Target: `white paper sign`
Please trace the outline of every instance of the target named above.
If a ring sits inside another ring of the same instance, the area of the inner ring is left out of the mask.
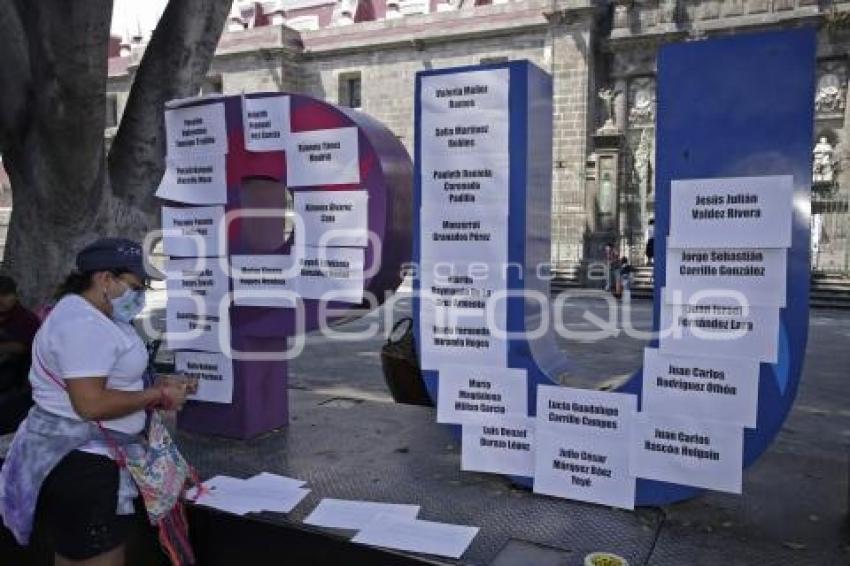
[[[674,180],[671,184],[671,213],[668,246],[680,248],[699,247],[785,248],[790,247],[793,203],[793,179],[791,175],[775,176]]]
[[[428,168],[422,167],[421,190],[421,213],[423,217],[435,214],[441,215],[450,210],[469,215],[482,208],[499,208],[507,213],[510,189],[509,174],[509,162],[506,156],[483,155],[472,160],[468,157],[446,156],[431,162]]]
[[[317,506],[304,521],[305,524],[323,527],[353,530],[360,530],[381,515],[388,517],[396,517],[402,519],[415,519],[420,511],[420,505],[394,504],[377,502],[345,500],[326,498],[321,500]]]
[[[465,113],[462,117],[454,115],[430,115],[423,112],[421,119],[421,150],[423,170],[429,169],[447,156],[469,156],[489,155],[505,157],[508,153],[509,143],[509,122],[507,109],[472,112]]]
[[[287,186],[292,187],[324,185],[355,184],[360,182],[358,132],[356,127],[342,128],[291,133],[287,149]]]
[[[404,519],[391,515],[380,515],[366,526],[353,538],[352,542],[401,550],[457,558],[464,553],[478,532],[478,527],[472,527],[412,519]]]
[[[296,225],[295,241],[300,245],[325,247],[330,246],[353,246],[364,247],[368,245],[368,193],[362,189],[357,191],[297,191],[294,195],[294,204],[295,212],[303,222]],[[302,226],[304,232],[298,232]]]
[[[555,386],[538,386],[536,428],[536,447],[533,492],[630,509],[634,507],[635,477],[629,470],[628,453],[630,430],[637,408],[636,395],[596,391]]]
[[[701,355],[708,351],[718,356],[750,358],[765,362],[776,363],[778,354],[779,326],[779,309],[775,307],[744,307],[712,302],[695,305],[672,305],[664,301],[660,309],[660,327],[659,348],[664,354]]]
[[[201,154],[222,156],[228,152],[228,144],[224,106],[221,102],[169,109],[165,109],[165,118],[167,157],[184,161]]]
[[[666,300],[671,300],[678,291],[681,302],[688,303],[695,294],[714,289],[730,290],[741,293],[751,305],[785,306],[787,270],[786,266],[787,250],[782,248],[742,249],[718,248],[698,249],[667,248],[666,285]]]
[[[685,356],[667,355],[648,347],[644,353],[642,411],[648,413],[666,415],[679,415],[716,420],[752,428],[756,427],[758,399],[759,373],[759,362],[753,359],[698,356]]]
[[[506,110],[509,102],[509,69],[502,68],[476,70],[465,72],[423,77],[421,81],[421,106],[423,114],[447,114],[457,116],[464,116],[482,110]]]
[[[168,258],[165,263],[166,285],[169,298],[175,298],[191,296],[199,297],[209,304],[217,308],[219,303],[229,291],[228,278],[223,269],[221,258],[188,258],[182,259]]]
[[[532,417],[509,417],[495,421],[491,424],[464,424],[462,428],[462,448],[461,469],[465,471],[476,471],[529,477],[534,474],[535,423]]]
[[[188,396],[189,400],[229,404],[232,403],[233,386],[233,374],[232,361],[224,355],[217,353],[185,352],[175,352],[175,372],[185,374],[198,380],[198,389],[196,393]]]
[[[225,242],[221,241],[221,231],[220,227],[224,216],[224,206],[212,206],[210,207],[188,207],[182,208],[162,207],[163,250],[166,255],[184,257],[210,257],[226,255]]]
[[[359,248],[308,248],[299,249],[299,270],[296,283],[296,290],[303,298],[359,304],[363,301],[365,249]]]
[[[230,345],[230,328],[228,312],[225,308],[222,315],[217,308],[206,307],[201,300],[185,299],[171,299],[166,302],[166,336],[168,347],[173,350],[199,350],[211,352],[221,352],[223,345]]]
[[[297,301],[297,294],[296,283],[298,270],[294,266],[294,257],[287,255],[234,255],[230,258],[232,274],[234,304],[248,306],[284,307],[294,307]]]
[[[505,417],[525,416],[527,412],[527,375],[525,370],[464,365],[445,365],[439,369],[439,388],[437,418],[438,423],[472,424],[487,423],[496,423]]]
[[[181,203],[202,205],[209,204],[225,204],[227,200],[226,173],[226,160],[222,155],[209,154],[195,156],[187,160],[179,160],[171,159],[166,161],[166,169],[156,193],[157,197],[163,199]]]
[[[641,413],[634,421],[630,458],[631,471],[638,477],[735,493],[741,493],[742,478],[743,430],[740,426],[717,421],[699,420],[687,417]]]
[[[440,262],[434,263],[422,262],[420,266],[420,291],[424,308],[445,308],[469,310],[483,315],[491,296],[508,288],[503,265],[490,265],[479,262]],[[506,304],[503,296],[494,308],[498,308],[503,311]]]
[[[441,214],[421,215],[421,224],[420,261],[429,263],[480,262],[501,266],[507,263],[508,233],[507,209],[488,208],[467,213],[453,210],[446,210]]]
[[[420,311],[420,321],[421,359],[422,369],[439,369],[445,365],[460,364],[476,366],[505,366],[507,362],[507,340],[495,334],[485,315],[452,309],[432,309],[423,307]]]
[[[290,98],[286,96],[275,96],[271,97],[243,97],[243,126],[245,137],[245,146],[248,151],[278,151],[286,149],[287,139],[290,133]]]

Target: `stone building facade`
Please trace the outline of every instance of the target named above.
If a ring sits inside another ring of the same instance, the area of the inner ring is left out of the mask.
[[[299,92],[362,110],[389,126],[413,153],[413,80],[418,70],[527,58],[554,76],[554,118],[552,230],[552,260],[558,270],[569,271],[583,262],[598,257],[605,242],[613,240],[639,265],[644,261],[645,234],[654,208],[655,114],[655,61],[658,48],[667,42],[807,24],[819,26],[813,181],[813,234],[817,243],[812,265],[816,269],[846,274],[850,268],[848,197],[850,188],[850,126],[846,112],[850,35],[850,2],[825,3],[812,0],[480,0],[287,0],[272,2],[236,2],[202,92],[237,93],[276,90]],[[124,41],[119,56],[111,59],[107,112],[117,125],[144,43]]]

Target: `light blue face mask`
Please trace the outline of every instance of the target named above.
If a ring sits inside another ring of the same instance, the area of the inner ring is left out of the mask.
[[[137,291],[128,287],[122,295],[116,298],[110,299],[112,306],[112,318],[117,321],[129,323],[137,316],[141,313],[145,305],[145,295],[143,291]]]

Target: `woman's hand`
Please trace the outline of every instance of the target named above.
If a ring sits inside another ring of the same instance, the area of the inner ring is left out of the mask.
[[[187,384],[174,381],[164,381],[159,387],[161,398],[160,407],[165,410],[180,410],[185,402],[187,394]]]
[[[184,384],[186,387],[186,393],[190,395],[197,393],[199,381],[197,377],[184,374],[158,374],[154,383],[157,388],[169,383],[173,383]]]

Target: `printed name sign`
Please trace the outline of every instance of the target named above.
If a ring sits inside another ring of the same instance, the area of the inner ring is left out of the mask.
[[[637,408],[637,399],[635,395],[540,385],[537,391],[536,444],[533,492],[630,509],[634,508],[635,480],[634,474],[630,472],[628,451],[631,427]]]
[[[198,388],[196,393],[187,396],[189,400],[229,404],[232,403],[233,385],[233,369],[231,360],[226,356],[217,353],[187,352],[175,352],[175,371],[179,374],[184,374],[198,380]]]
[[[329,191],[325,192],[303,191],[296,192],[294,198],[294,208],[301,221],[296,227],[295,239],[298,245],[315,246],[349,246],[364,247],[368,245],[368,195],[364,190],[356,191]]]
[[[444,423],[492,423],[503,417],[516,416],[525,416],[527,412],[527,379],[525,370],[457,365],[445,365],[440,368],[439,375],[440,394],[438,399],[437,422]]]
[[[751,358],[734,358],[664,354],[653,348],[647,348],[644,352],[642,409],[645,413],[681,415],[733,423],[748,427],[756,427],[760,362]]]
[[[641,414],[634,420],[630,462],[632,472],[639,477],[741,494],[742,477],[743,429],[740,425],[668,415]]]
[[[234,304],[248,306],[285,307],[293,307],[297,301],[296,289],[297,271],[294,267],[294,257],[286,255],[233,255],[231,259]]]
[[[229,348],[230,336],[230,325],[228,313],[228,309],[206,304],[201,299],[185,298],[176,298],[167,300],[166,309],[166,331],[169,350],[198,350],[210,352],[220,352],[225,348]]]
[[[224,215],[224,207],[220,206],[210,207],[190,207],[182,208],[162,207],[163,250],[166,255],[182,257],[213,257],[225,255],[225,243],[221,239],[221,225]]]
[[[228,143],[224,107],[223,103],[189,106],[165,110],[165,117],[167,157],[175,159],[188,160],[202,154],[216,155],[220,156],[228,153]]]
[[[793,180],[791,176],[749,177],[677,180],[671,183],[670,222],[670,235],[667,246],[679,248],[700,247],[786,248],[791,246],[791,220],[793,212]]]
[[[225,161],[219,155],[198,155],[189,160],[175,159],[167,160],[165,172],[156,193],[157,198],[189,204],[225,204],[227,200]]]
[[[298,132],[292,133],[287,148],[287,185],[291,187],[348,184],[356,184],[360,181],[358,131],[356,127]]]
[[[290,134],[290,96],[260,97],[255,98],[245,96],[243,100],[243,126],[245,137],[245,146],[248,151],[280,151],[286,149],[287,139]]]
[[[358,304],[362,302],[364,289],[364,268],[365,256],[363,248],[315,248],[305,247],[298,250],[298,265],[296,289],[303,298],[352,303]]]
[[[165,265],[166,288],[170,298],[193,296],[202,298],[206,303],[217,306],[218,302],[223,299],[228,292],[228,278],[222,267],[222,260],[218,258],[188,258],[182,259],[168,258]]]
[[[701,355],[709,348],[713,355],[756,359],[765,362],[773,363],[777,362],[779,334],[779,313],[777,307],[765,307],[734,305],[727,302],[714,301],[697,304],[670,304],[665,301],[660,306],[660,326],[663,330],[659,338],[660,352],[672,354]]]
[[[679,292],[679,302],[688,303],[693,296],[717,290],[738,292],[751,305],[785,306],[787,271],[786,261],[787,250],[782,248],[742,249],[720,248],[697,249],[667,248],[666,300],[670,301]]]
[[[471,424],[464,424],[462,430],[462,446],[461,469],[465,471],[474,471],[523,476],[531,476],[534,471],[535,423],[533,418],[523,417],[505,417],[488,424],[479,425]]]

